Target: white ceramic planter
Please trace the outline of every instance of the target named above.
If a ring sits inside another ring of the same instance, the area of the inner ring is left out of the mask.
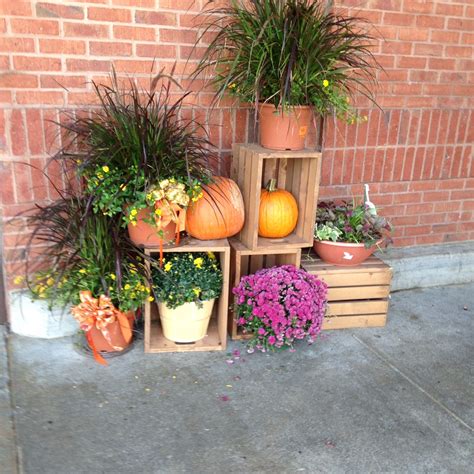
[[[202,307],[198,307],[196,303],[186,303],[176,308],[172,309],[168,308],[164,303],[158,301],[158,306],[163,333],[166,338],[174,342],[185,343],[195,342],[205,337],[206,335],[215,300],[203,301]]]
[[[77,323],[67,309],[59,309],[50,311],[46,302],[37,300],[33,301],[27,291],[13,291],[9,293],[10,324],[10,328],[13,333],[24,336],[49,339],[54,338],[70,336],[76,333],[79,329]]]

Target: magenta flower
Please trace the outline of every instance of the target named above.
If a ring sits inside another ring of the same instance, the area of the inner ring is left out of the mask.
[[[255,336],[249,343],[249,348],[264,351],[293,347],[294,340],[301,340],[307,338],[309,342],[313,342],[316,336],[320,332],[327,304],[327,285],[316,277],[290,265],[261,270],[252,275],[244,276],[237,287],[233,289],[233,293],[236,297],[236,306],[237,324],[242,327],[245,333],[250,333]]]

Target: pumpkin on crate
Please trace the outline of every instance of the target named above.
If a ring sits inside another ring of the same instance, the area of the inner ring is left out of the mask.
[[[218,176],[213,178],[213,183],[203,187],[203,197],[194,203],[187,209],[186,218],[186,231],[193,237],[200,240],[212,240],[230,237],[240,232],[244,224],[245,217],[244,204],[241,192],[237,184],[232,180],[228,178]]]
[[[261,190],[259,213],[259,227],[258,232],[259,236],[267,238],[283,238],[292,233],[296,226],[298,219],[298,205],[293,195],[289,192],[283,189],[276,189],[276,179],[271,179],[266,188]]]

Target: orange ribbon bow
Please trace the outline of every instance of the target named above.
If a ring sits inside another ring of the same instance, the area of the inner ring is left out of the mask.
[[[159,230],[161,230],[172,222],[174,222],[176,226],[176,239],[175,244],[179,246],[180,240],[180,232],[184,230],[185,226],[185,213],[183,208],[176,204],[172,203],[165,199],[155,202],[155,209],[161,209],[161,215],[156,218],[156,223]],[[163,240],[160,238],[160,267],[162,267],[163,261]]]
[[[132,337],[132,331],[131,324],[128,318],[114,306],[110,298],[102,294],[99,298],[93,298],[90,291],[80,291],[80,297],[81,303],[71,309],[72,316],[78,321],[81,329],[85,331],[87,339],[92,350],[96,361],[106,366],[107,363],[97,350],[94,343],[90,332],[94,327],[101,332],[105,339],[115,351],[122,351],[126,346],[122,347],[113,343],[110,332],[110,325],[118,321],[123,337],[127,345],[130,341]]]

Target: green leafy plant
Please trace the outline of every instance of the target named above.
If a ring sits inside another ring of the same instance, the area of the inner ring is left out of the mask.
[[[59,199],[45,206],[39,206],[28,215],[28,224],[34,229],[27,250],[27,275],[28,285],[34,297],[45,300],[52,306],[66,306],[79,304],[79,291],[90,290],[95,297],[103,294],[111,297],[115,305],[123,311],[135,310],[151,297],[151,291],[147,282],[147,272],[143,259],[129,241],[118,217],[112,218],[92,211],[90,199],[86,197],[66,196],[61,193]],[[34,257],[35,248],[32,243],[41,243],[46,244],[39,257]]]
[[[334,201],[323,201],[318,204],[314,234],[315,239],[320,240],[331,240],[335,242],[364,243],[367,249],[381,240],[386,242],[390,241],[389,233],[391,232],[392,228],[391,224],[384,218],[376,214],[376,210],[367,206],[365,203],[357,204],[354,202],[341,201],[339,204]]]
[[[337,228],[327,224],[320,224],[315,227],[314,236],[317,240],[328,240],[332,241],[337,242],[338,238],[342,235],[342,231]]]
[[[173,309],[185,303],[194,302],[199,305],[204,301],[210,300],[219,297],[222,289],[223,277],[218,261],[212,252],[206,253],[167,253],[163,263],[163,269],[154,268],[152,273],[153,277],[153,290],[157,300],[165,303],[167,307]]]
[[[211,9],[203,22],[204,30],[203,35],[212,34],[213,38],[197,67],[194,75],[207,74],[212,76],[211,82],[216,88],[216,101],[228,93],[245,102],[254,103],[256,109],[259,102],[266,102],[283,107],[310,105],[317,113],[324,115],[335,111],[338,116],[352,122],[358,118],[352,107],[350,97],[356,91],[364,95],[375,103],[372,91],[375,83],[374,68],[379,67],[370,50],[372,38],[363,28],[367,23],[365,19],[337,14],[323,0],[232,0],[229,7]]]
[[[200,196],[202,185],[211,182],[211,170],[215,158],[211,151],[212,147],[202,126],[192,119],[187,118],[181,109],[190,92],[180,93],[178,83],[170,76],[159,74],[151,81],[149,90],[140,90],[131,79],[126,88],[122,88],[114,72],[109,86],[92,83],[100,106],[86,115],[68,115],[60,124],[65,131],[66,143],[54,158],[66,164],[69,169],[75,168],[84,185],[85,193],[92,197],[92,209],[111,217],[123,214],[123,225],[135,222],[135,211],[157,204],[154,192],[163,180],[174,180],[182,186],[187,199],[181,201],[183,207]]]

